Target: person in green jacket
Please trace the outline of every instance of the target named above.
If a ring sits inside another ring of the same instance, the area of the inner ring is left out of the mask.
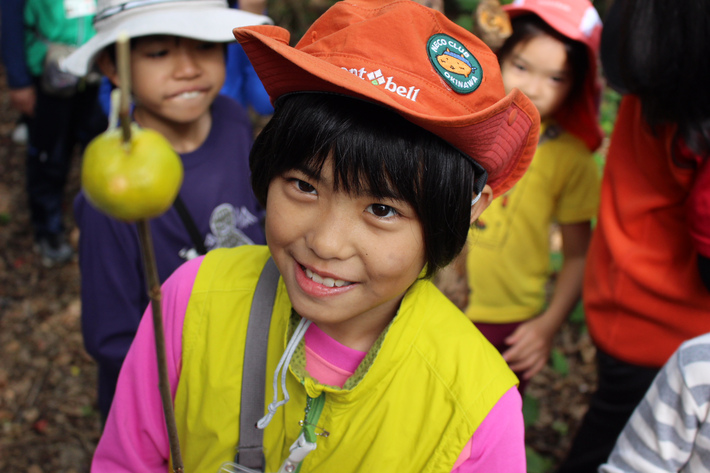
[[[97,101],[98,84],[93,82],[91,76],[80,78],[62,72],[60,62],[71,50],[89,40],[95,33],[92,23],[95,7],[95,1],[75,0],[60,1],[48,0],[26,0],[24,7],[25,57],[26,65],[32,79],[35,96],[34,110],[28,124],[27,176],[26,181],[35,246],[45,267],[63,263],[72,259],[73,251],[65,236],[64,192],[76,144],[82,148],[107,127],[107,120]]]

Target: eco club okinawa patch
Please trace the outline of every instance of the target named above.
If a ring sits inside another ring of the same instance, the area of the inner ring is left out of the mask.
[[[445,34],[436,34],[431,37],[427,44],[427,53],[432,64],[439,75],[458,93],[467,94],[476,90],[480,85],[482,78],[482,72],[480,64],[477,60],[460,42]]]

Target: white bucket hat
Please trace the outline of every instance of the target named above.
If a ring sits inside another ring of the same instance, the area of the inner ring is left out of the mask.
[[[229,8],[226,0],[98,0],[94,24],[96,35],[61,62],[63,69],[77,76],[85,76],[91,68],[98,53],[107,46],[116,42],[120,33],[125,32],[130,38],[151,35],[171,35],[211,42],[231,42],[235,40],[232,30],[237,27],[273,23],[269,17]]]

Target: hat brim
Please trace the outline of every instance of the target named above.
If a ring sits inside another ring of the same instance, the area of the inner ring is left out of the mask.
[[[62,64],[63,69],[75,75],[84,76],[89,72],[99,52],[117,41],[119,34],[126,33],[130,38],[153,35],[170,35],[210,42],[231,42],[235,40],[231,30],[236,27],[274,23],[269,17],[229,8],[222,1],[208,2],[186,2],[165,3],[124,11],[95,24],[98,33],[64,60]]]
[[[509,4],[502,7],[505,12],[509,15],[510,19],[523,15],[532,14],[539,16],[542,20],[565,36],[573,40],[581,42],[589,47],[589,38],[585,37],[580,30],[578,25],[575,25],[568,21],[563,21],[557,16],[544,9],[538,9],[521,5],[517,5]]]
[[[520,178],[527,168],[537,146],[539,114],[533,104],[517,89],[487,108],[466,114],[452,114],[442,103],[440,116],[431,115],[432,109],[418,111],[415,105],[405,106],[391,94],[331,62],[338,53],[330,53],[322,57],[289,46],[289,33],[282,28],[271,26],[251,26],[234,30],[234,34],[244,49],[273,102],[281,96],[296,92],[326,92],[342,94],[381,104],[394,110],[413,123],[439,136],[461,151],[486,169],[489,176],[488,182],[496,196],[504,193]]]

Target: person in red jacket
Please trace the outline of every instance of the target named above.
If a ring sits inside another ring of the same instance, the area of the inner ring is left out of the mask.
[[[706,84],[710,73],[708,32],[710,28],[710,3],[697,1],[617,0],[606,18],[602,41],[602,60],[609,82],[624,94],[609,149],[603,178],[599,219],[588,254],[583,293],[585,311],[591,336],[597,348],[598,386],[569,453],[558,472],[594,472],[608,457],[619,434],[661,367],[684,341],[710,331],[710,145],[710,92]]]

